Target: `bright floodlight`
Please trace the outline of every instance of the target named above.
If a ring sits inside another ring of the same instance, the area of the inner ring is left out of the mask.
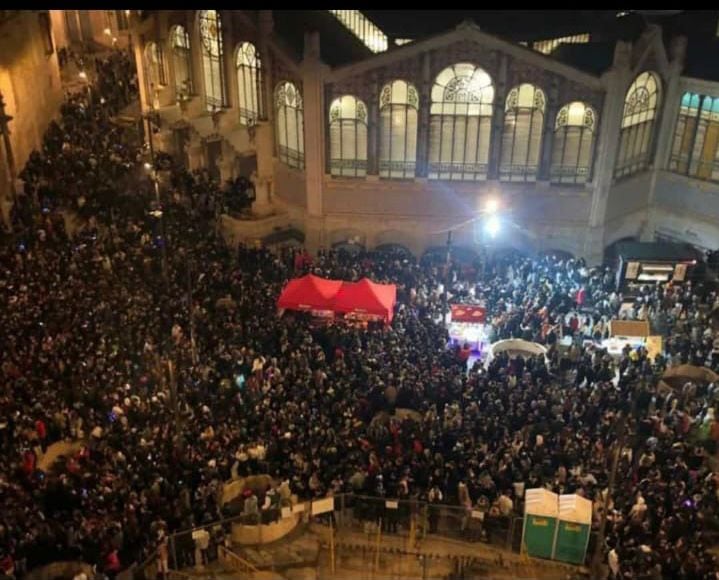
[[[111,29],[109,28],[105,28],[103,32],[105,35],[110,36],[112,35]]]
[[[487,200],[486,207],[486,212],[489,214],[494,214],[498,210],[499,206],[497,199],[493,198],[491,198]]]
[[[488,218],[485,227],[487,233],[491,238],[495,238],[499,232],[500,228],[500,222],[497,216],[492,216]]]
[[[84,80],[87,80],[87,73],[84,71],[80,71],[78,74],[79,77]]]
[[[152,166],[149,162],[145,162],[144,164],[144,168],[149,171],[151,168],[152,170]]]

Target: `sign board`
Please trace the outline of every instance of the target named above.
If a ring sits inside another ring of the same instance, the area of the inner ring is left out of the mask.
[[[635,280],[639,273],[640,263],[635,261],[630,261],[627,265],[625,277],[628,280]]]
[[[659,335],[653,335],[647,337],[645,344],[649,358],[653,360],[659,355],[663,354],[663,337]]]
[[[477,510],[472,510],[471,515],[472,519],[478,519],[483,522],[485,515],[484,511]]]
[[[334,511],[334,497],[330,497],[322,499],[313,501],[311,505],[311,510],[312,516],[319,515],[325,513]]]
[[[388,500],[385,503],[385,507],[388,509],[398,509],[399,505],[398,501]]]
[[[684,263],[680,263],[675,266],[673,277],[673,281],[682,282],[686,279],[687,265]]]
[[[305,504],[303,503],[299,503],[292,506],[292,513],[300,513],[305,511]]]
[[[451,304],[451,318],[452,322],[473,323],[480,324],[485,322],[486,318],[486,308],[483,306],[477,305]]]
[[[611,320],[609,326],[610,336],[639,337],[643,338],[650,335],[650,326],[648,321],[618,320]]]

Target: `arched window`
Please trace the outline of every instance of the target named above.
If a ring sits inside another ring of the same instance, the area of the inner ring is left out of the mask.
[[[380,125],[379,129],[380,137],[379,176],[390,178],[411,178],[415,177],[416,161],[417,121],[419,101],[416,87],[404,81],[396,80],[383,87],[380,96]]]
[[[633,82],[626,94],[620,137],[617,161],[614,173],[615,177],[620,177],[629,175],[645,168],[648,164],[651,158],[653,130],[659,103],[660,80],[653,72],[643,72]]]
[[[278,155],[279,159],[288,166],[298,168],[304,168],[304,140],[303,117],[303,104],[301,95],[295,85],[290,82],[282,82],[276,87],[275,98],[277,125]]]
[[[444,69],[436,78],[431,95],[430,140],[428,178],[433,179],[466,180],[486,180],[488,163],[494,90],[491,79],[484,70],[468,63],[459,63]]]
[[[207,110],[212,111],[227,106],[223,64],[223,46],[221,20],[219,12],[214,10],[204,10],[199,12],[200,35],[202,43],[202,62],[204,78],[205,99]]]
[[[330,171],[332,175],[357,177],[366,175],[367,163],[367,109],[365,103],[351,95],[346,95],[334,100],[331,105],[329,117],[330,125]]]
[[[145,60],[145,65],[148,101],[154,102],[156,97],[156,93],[166,82],[163,63],[163,57],[161,49],[155,42],[148,42],[145,46],[144,56]]]
[[[254,124],[261,115],[261,61],[255,46],[249,42],[244,42],[237,48],[236,62],[238,85],[238,102],[240,113],[240,123],[247,125]]]
[[[504,125],[502,138],[501,157],[499,171],[501,180],[512,181],[536,181],[539,166],[546,99],[543,90],[531,84],[521,84],[510,91],[506,100]]]
[[[175,75],[175,89],[178,96],[182,94],[186,96],[193,93],[191,65],[191,52],[190,37],[186,29],[180,25],[172,27],[170,34],[170,42],[172,53],[173,68]]]
[[[589,180],[593,156],[593,149],[594,137],[597,125],[597,116],[594,109],[581,102],[573,102],[561,108],[556,116],[554,134],[550,176],[551,181],[557,183],[583,183]]]
[[[686,93],[682,97],[679,115],[677,122],[670,160],[670,170],[699,179],[719,181],[719,98],[710,96]]]

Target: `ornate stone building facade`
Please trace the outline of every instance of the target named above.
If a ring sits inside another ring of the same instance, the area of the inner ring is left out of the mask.
[[[241,174],[252,177],[257,195],[254,220],[236,220],[223,215],[223,228],[234,241],[252,241],[289,225],[304,232],[308,247],[316,249],[350,241],[370,247],[391,243],[402,244],[415,253],[444,244],[451,229],[456,244],[476,247],[486,242],[477,213],[491,200],[498,202],[505,227],[491,244],[534,250],[563,250],[599,262],[605,247],[621,238],[672,238],[715,250],[719,245],[719,82],[684,75],[687,40],[679,36],[666,45],[660,28],[650,24],[634,42],[616,41],[611,59],[600,73],[590,72],[486,33],[470,22],[452,30],[333,68],[322,62],[332,40],[307,32],[301,57],[274,31],[272,11],[152,11],[131,21],[144,112],[155,108],[161,116],[160,147],[182,156],[190,168],[207,167],[221,180]]]

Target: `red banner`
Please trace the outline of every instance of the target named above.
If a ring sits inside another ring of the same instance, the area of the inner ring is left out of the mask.
[[[453,322],[470,323],[484,323],[486,318],[486,307],[475,305],[453,304],[451,307],[451,318]]]

